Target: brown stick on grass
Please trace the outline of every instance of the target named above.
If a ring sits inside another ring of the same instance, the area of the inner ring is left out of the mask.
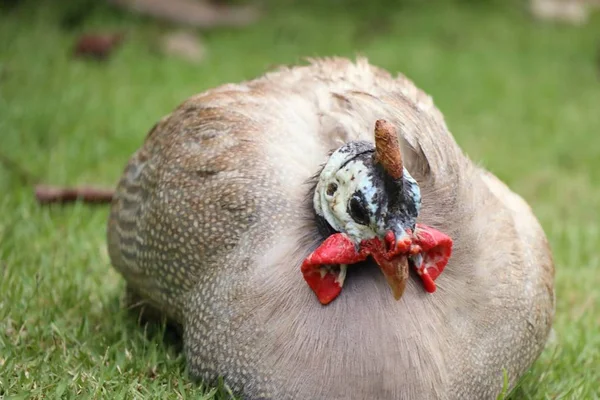
[[[111,203],[114,193],[113,189],[89,187],[61,187],[46,185],[37,185],[35,188],[35,195],[38,202],[44,204],[60,203],[61,204],[79,201],[86,203],[99,204]]]

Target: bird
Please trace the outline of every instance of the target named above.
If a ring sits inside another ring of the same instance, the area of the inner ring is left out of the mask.
[[[544,232],[528,203],[487,170],[471,161],[458,145],[433,99],[402,74],[394,75],[362,58],[328,57],[273,69],[254,79],[221,85],[190,97],[155,124],[125,166],[113,197],[107,227],[107,244],[110,261],[126,282],[127,298],[181,327],[184,353],[190,377],[212,385],[222,379],[234,394],[250,399],[490,399],[514,385],[540,355],[551,330],[555,305],[553,256]]]

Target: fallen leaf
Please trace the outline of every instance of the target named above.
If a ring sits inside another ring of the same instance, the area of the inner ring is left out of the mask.
[[[78,57],[86,57],[101,60],[106,59],[123,40],[125,34],[119,33],[113,34],[85,34],[79,37],[75,45],[74,51],[74,55]]]

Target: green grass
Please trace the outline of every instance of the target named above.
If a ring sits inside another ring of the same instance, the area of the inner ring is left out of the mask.
[[[489,168],[529,202],[545,228],[555,254],[557,302],[556,337],[512,394],[513,399],[591,399],[600,397],[600,258],[598,254],[600,209],[600,72],[597,56],[600,38],[600,20],[597,15],[585,28],[564,27],[532,21],[516,2],[406,2],[391,8],[382,1],[312,2],[273,1],[261,23],[240,31],[220,29],[203,35],[210,56],[198,67],[159,55],[152,48],[155,38],[170,27],[146,19],[122,14],[103,5],[92,6],[81,25],[66,30],[59,25],[66,14],[75,15],[78,3],[40,2],[0,11],[0,153],[25,167],[37,179],[51,184],[115,184],[129,155],[139,146],[150,127],[185,98],[217,84],[255,77],[274,64],[299,62],[305,56],[365,54],[374,63],[393,71],[402,71],[433,96],[459,143],[473,160]],[[43,208],[34,203],[31,186],[12,168],[0,164],[0,398],[101,398],[173,398],[214,395],[187,380],[184,360],[174,343],[163,340],[164,329],[152,326],[147,334],[122,307],[123,280],[109,265],[104,236],[107,209],[81,206]],[[77,33],[92,29],[127,29],[127,40],[106,64],[74,60],[68,55]]]

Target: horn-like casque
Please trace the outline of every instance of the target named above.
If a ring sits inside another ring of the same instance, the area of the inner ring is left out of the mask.
[[[401,179],[403,176],[403,166],[402,157],[399,144],[398,136],[395,127],[390,123],[384,120],[377,120],[375,124],[375,144],[376,148],[375,155],[375,162],[381,164],[386,172],[395,180]]]

